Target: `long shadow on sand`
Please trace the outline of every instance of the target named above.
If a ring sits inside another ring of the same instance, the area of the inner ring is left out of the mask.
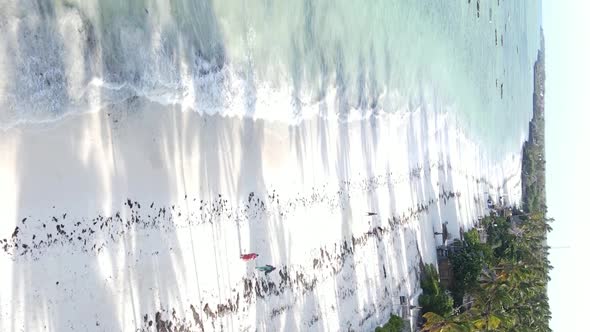
[[[67,137],[53,136],[45,137],[42,126],[31,128],[40,132],[25,135],[15,146],[18,170],[18,229],[12,239],[12,322],[0,322],[11,331],[36,330],[62,331],[68,329],[119,331],[153,326],[160,330],[163,325],[161,309],[183,297],[176,283],[186,275],[185,267],[176,263],[182,260],[174,222],[182,216],[174,209],[190,185],[174,174],[184,174],[182,167],[191,156],[183,154],[193,149],[182,144],[182,118],[177,114],[152,128],[153,141],[143,141],[145,137],[126,131],[141,122],[143,103],[133,94],[117,104],[103,104],[102,90],[95,101],[102,111],[87,117],[80,127],[56,124],[49,130],[68,132]],[[113,82],[133,82],[139,84],[148,80],[143,63],[132,57],[134,45],[143,46],[137,52],[152,51],[160,47],[168,58],[171,72],[179,72],[180,62],[198,57],[221,67],[224,62],[220,36],[210,3],[201,2],[197,9],[191,1],[174,1],[169,12],[176,20],[178,34],[165,36],[165,45],[155,46],[150,23],[151,10],[136,3],[102,1],[96,4],[97,17],[89,17],[87,10],[61,4],[23,1],[17,6],[28,15],[18,27],[15,39],[7,43],[13,55],[43,54],[47,61],[40,61],[29,75],[5,75],[34,79],[33,85],[51,97],[50,111],[61,112],[72,98],[70,83],[86,84],[95,76]],[[63,36],[77,39],[85,53],[75,60],[81,61],[78,82],[73,82],[68,66],[72,66]],[[80,19],[63,33],[56,17],[63,11]],[[54,144],[56,151],[25,151],[18,147],[30,147],[41,141]],[[14,95],[31,93],[31,84],[24,79],[13,83]],[[84,181],[68,184],[68,174],[60,173],[60,162],[69,162],[68,170]],[[156,155],[137,157],[145,144],[155,146]],[[147,183],[139,170],[147,167],[154,178],[153,183]],[[200,32],[186,18],[196,19],[202,23]],[[123,322],[122,312],[133,312],[135,317],[125,317]],[[115,31],[114,26],[131,27],[126,31]],[[28,214],[35,209],[45,212],[38,216]],[[20,59],[10,58],[18,71]],[[131,196],[142,191],[142,202]],[[89,144],[80,143],[97,133]]]

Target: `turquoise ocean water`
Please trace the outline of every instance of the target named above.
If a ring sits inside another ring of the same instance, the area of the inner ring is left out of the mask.
[[[360,116],[425,109],[429,112],[453,111],[468,135],[500,156],[507,152],[518,152],[532,113],[533,65],[540,42],[540,5],[538,1],[491,1],[407,0],[344,1],[324,0],[279,1],[265,0],[85,0],[22,1],[0,3],[0,127],[7,128],[25,122],[53,121],[70,112],[83,112],[138,96],[164,103],[177,104],[199,112],[261,117],[275,120],[294,121],[305,114],[335,114],[342,121],[354,113]]]

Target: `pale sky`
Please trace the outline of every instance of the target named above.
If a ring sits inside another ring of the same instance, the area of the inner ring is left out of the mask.
[[[543,5],[543,23],[546,41],[546,146],[547,168],[547,195],[549,215],[555,219],[553,226],[554,230],[549,236],[549,244],[554,247],[559,246],[567,246],[571,248],[553,249],[549,258],[554,268],[550,275],[552,279],[549,284],[549,297],[553,318],[551,322],[552,329],[557,332],[568,331],[588,331],[581,322],[587,318],[586,304],[590,297],[590,287],[587,281],[590,275],[589,265],[590,261],[590,222],[588,215],[590,204],[586,191],[590,186],[589,164],[590,160],[590,71],[590,5],[588,0],[544,0]]]

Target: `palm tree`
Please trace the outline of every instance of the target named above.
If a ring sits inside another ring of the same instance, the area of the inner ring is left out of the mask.
[[[552,268],[548,258],[549,248],[546,243],[547,233],[551,231],[551,219],[547,219],[544,213],[529,213],[511,233],[506,220],[496,216],[488,217],[483,221],[493,242],[487,249],[482,246],[480,254],[485,255],[485,250],[493,249],[492,257],[483,259],[491,267],[484,267],[475,285],[471,285],[467,291],[473,298],[470,308],[459,314],[457,310],[451,316],[441,316],[430,313],[424,315],[427,321],[423,331],[473,331],[477,332],[498,331],[518,332],[531,331],[551,332],[548,323],[551,317],[547,294],[548,273]]]
[[[423,332],[468,332],[472,331],[472,326],[470,322],[469,322],[464,315],[456,315],[448,316],[444,317],[432,312],[428,312],[422,316],[427,320],[421,330]]]

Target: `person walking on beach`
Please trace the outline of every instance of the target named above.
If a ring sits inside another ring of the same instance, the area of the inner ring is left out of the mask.
[[[259,256],[257,253],[250,253],[246,254],[241,254],[240,257],[242,260],[247,261],[255,259]]]
[[[447,224],[448,226],[448,221],[447,221],[442,224],[442,232],[434,232],[434,235],[442,235],[443,237],[443,243],[445,243],[447,238],[448,238],[449,232],[448,234]]]
[[[267,275],[272,272],[272,271],[276,269],[274,266],[270,265],[266,264],[268,265],[262,266],[257,266],[256,268],[257,270],[265,272],[265,275]]]
[[[494,203],[492,199],[491,198],[490,196],[487,201],[488,207],[490,209],[494,208]]]

